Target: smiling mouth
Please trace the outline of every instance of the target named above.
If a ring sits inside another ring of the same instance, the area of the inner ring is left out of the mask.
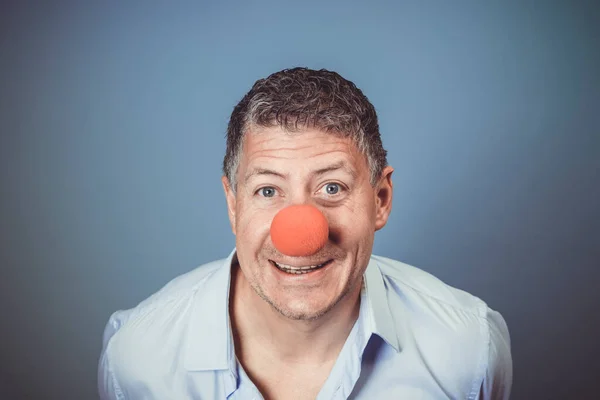
[[[297,267],[275,262],[274,260],[269,260],[275,267],[284,272],[290,274],[306,274],[320,269],[332,262],[334,260],[329,260],[321,264],[316,265],[308,266]]]

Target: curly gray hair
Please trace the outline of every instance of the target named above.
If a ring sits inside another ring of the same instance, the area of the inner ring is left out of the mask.
[[[375,185],[387,163],[387,153],[382,144],[376,112],[373,106],[360,89],[337,73],[323,69],[317,71],[306,68],[294,68],[280,71],[256,82],[251,89],[235,107],[231,115],[227,130],[227,145],[223,165],[223,172],[229,181],[233,191],[236,191],[236,176],[246,132],[252,129],[278,126],[289,132],[296,132],[311,128],[338,135],[352,138],[358,149],[366,156],[370,171],[371,185]]]

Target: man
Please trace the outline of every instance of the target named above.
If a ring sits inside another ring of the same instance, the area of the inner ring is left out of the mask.
[[[355,85],[333,72],[297,68],[281,71],[257,82],[233,111],[228,128],[223,183],[232,230],[236,237],[236,248],[226,259],[215,261],[179,277],[133,309],[114,313],[106,327],[99,369],[99,391],[104,399],[508,399],[513,381],[509,334],[503,318],[479,299],[447,285],[427,273],[402,263],[371,254],[375,232],[385,226],[392,207],[392,167],[388,167],[374,107]]]

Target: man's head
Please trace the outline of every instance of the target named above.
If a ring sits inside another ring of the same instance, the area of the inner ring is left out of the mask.
[[[391,176],[393,170],[387,163],[378,128],[377,116],[373,106],[355,85],[333,72],[296,68],[281,71],[257,82],[235,108],[231,116],[227,134],[227,150],[223,166],[223,183],[227,199],[229,216],[236,239],[237,254],[242,274],[256,293],[282,314],[292,319],[315,319],[325,314],[352,293],[357,293],[372,250],[374,232],[385,225],[391,208],[392,191]],[[320,210],[329,221],[329,239],[322,249],[310,256],[292,257],[281,253],[274,246],[269,233],[272,220],[281,209],[298,204],[308,204]],[[308,267],[324,263],[324,267],[307,274],[288,274],[277,266]]]
[[[237,105],[231,115],[227,131],[227,147],[222,170],[235,191],[237,184],[237,171],[246,132],[258,128],[279,127],[290,133],[308,129],[315,129],[328,133],[351,138],[359,150],[366,155],[370,171],[371,184],[375,185],[383,169],[387,165],[386,152],[382,145],[376,111],[365,95],[352,83],[335,72],[324,70],[317,71],[304,68],[296,68],[277,72],[264,79],[259,79]]]

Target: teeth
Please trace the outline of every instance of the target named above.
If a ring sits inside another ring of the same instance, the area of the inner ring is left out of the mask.
[[[294,274],[304,274],[309,272],[312,270],[317,269],[324,266],[326,263],[310,266],[295,267],[290,265],[282,264],[277,263],[273,262],[280,270],[282,270],[287,273]]]
[[[296,267],[284,264],[278,264],[281,268],[293,270],[307,270],[319,267],[323,265],[324,264],[322,264],[311,266]]]

